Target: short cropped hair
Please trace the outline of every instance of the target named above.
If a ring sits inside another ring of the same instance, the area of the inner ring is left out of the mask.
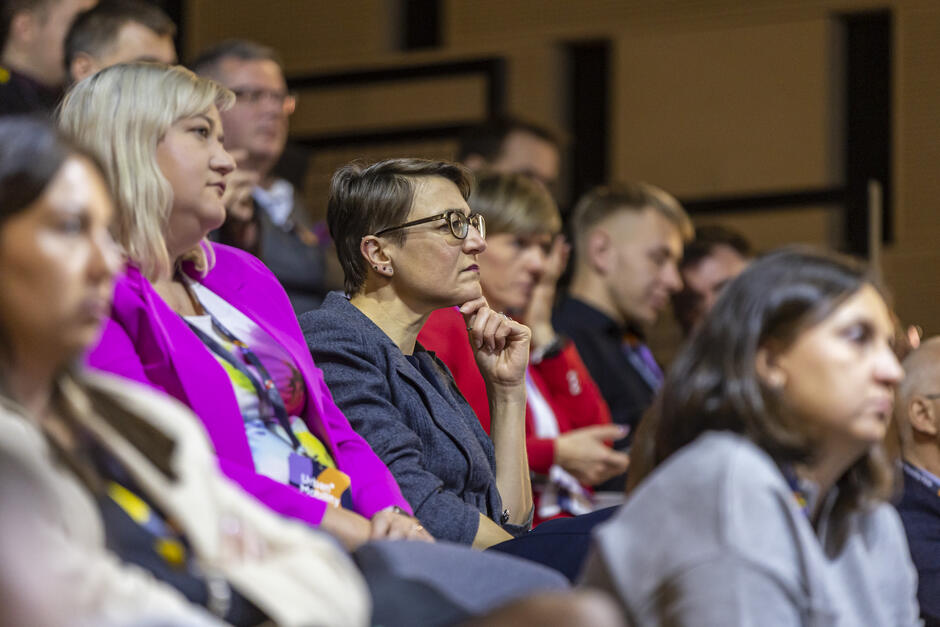
[[[644,182],[628,182],[596,187],[580,198],[573,211],[570,224],[571,231],[576,247],[580,246],[580,240],[596,225],[610,216],[623,211],[640,212],[648,208],[654,210],[665,218],[677,228],[684,242],[689,241],[695,233],[690,219],[678,200],[664,190]]]
[[[327,213],[327,222],[344,275],[344,286],[349,295],[357,294],[363,286],[367,275],[367,264],[360,251],[360,245],[363,237],[406,221],[414,202],[416,183],[423,178],[437,176],[442,177],[454,183],[465,200],[471,193],[472,177],[467,169],[454,163],[408,158],[381,161],[370,165],[354,162],[340,168],[333,174]],[[403,244],[407,234],[406,230],[391,232],[388,237]]]
[[[471,210],[479,213],[485,218],[487,233],[509,233],[517,235],[530,235],[547,233],[554,234],[561,230],[561,218],[558,208],[550,194],[543,185],[527,176],[516,173],[512,174],[491,172],[478,173],[475,186],[468,201]]]
[[[510,116],[502,116],[471,128],[462,133],[459,139],[459,145],[457,155],[458,161],[464,161],[469,156],[475,154],[479,155],[489,162],[496,160],[501,154],[505,140],[512,132],[525,132],[551,144],[560,150],[564,144],[564,137],[557,132],[547,127],[533,122]]]
[[[176,26],[164,11],[154,4],[140,0],[104,0],[96,6],[78,15],[67,33],[64,47],[66,71],[68,70],[77,54],[82,53],[97,57],[107,52],[115,43],[121,28],[128,23],[138,23],[162,37],[173,37],[176,33]]]
[[[171,274],[173,260],[169,259],[164,235],[173,204],[173,190],[157,164],[156,153],[158,144],[172,124],[184,118],[205,113],[213,104],[223,111],[234,103],[234,94],[214,81],[199,77],[185,68],[153,63],[133,63],[113,65],[80,82],[68,92],[58,111],[59,126],[66,133],[100,158],[117,208],[115,239],[150,281]],[[211,265],[204,246],[198,246],[184,256],[206,272]]]
[[[219,64],[226,59],[232,58],[244,61],[272,61],[283,69],[283,64],[281,58],[273,48],[249,40],[233,39],[227,39],[201,52],[189,66],[198,74],[212,77],[218,79]]]

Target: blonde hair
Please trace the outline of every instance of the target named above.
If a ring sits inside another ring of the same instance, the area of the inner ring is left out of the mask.
[[[169,128],[178,120],[205,113],[215,104],[221,112],[234,104],[234,94],[216,82],[196,75],[185,68],[154,63],[133,63],[111,66],[76,84],[66,95],[58,110],[58,124],[64,132],[100,159],[117,208],[115,238],[149,281],[172,274],[174,260],[169,259],[164,236],[173,204],[173,189],[156,162],[157,146]],[[206,272],[212,266],[211,249],[201,243],[181,257],[193,263],[199,272]]]
[[[508,233],[525,236],[545,233],[556,234],[561,230],[561,218],[557,206],[545,186],[523,174],[510,174],[491,172],[485,172],[477,175],[476,184],[468,200],[472,211],[480,213],[485,219],[488,233]]]

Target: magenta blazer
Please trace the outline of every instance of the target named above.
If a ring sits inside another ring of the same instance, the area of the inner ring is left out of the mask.
[[[217,452],[222,471],[272,510],[318,526],[327,504],[255,472],[243,421],[229,377],[219,363],[178,314],[168,306],[138,269],[130,265],[116,283],[111,319],[107,321],[100,342],[86,357],[90,366],[136,380],[167,393],[190,407],[203,423]],[[236,248],[212,244],[217,262],[207,276],[190,275],[244,313],[280,343],[298,365],[308,391],[304,419],[310,430],[328,446],[339,468],[352,478],[351,495],[355,510],[367,518],[386,507],[397,506],[412,511],[387,467],[353,429],[337,407],[319,369],[314,364],[287,295],[271,272],[256,258]]]

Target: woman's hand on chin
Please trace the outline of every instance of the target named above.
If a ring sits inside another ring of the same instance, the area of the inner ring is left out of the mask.
[[[460,308],[468,330],[470,344],[473,349],[480,372],[488,384],[497,386],[512,387],[520,385],[524,382],[525,370],[528,362],[531,333],[529,328],[490,308],[485,298],[481,296],[465,303]]]

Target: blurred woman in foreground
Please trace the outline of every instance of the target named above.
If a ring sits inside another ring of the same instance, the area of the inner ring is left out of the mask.
[[[182,594],[235,624],[255,624],[271,618],[282,624],[365,624],[370,604],[363,582],[352,564],[331,541],[271,515],[220,476],[204,434],[188,410],[152,391],[116,378],[83,372],[72,363],[95,341],[108,314],[120,255],[108,231],[114,208],[95,158],[59,139],[46,123],[20,118],[0,120],[0,423],[0,458],[3,468],[0,525],[3,529],[0,585],[16,585],[4,610],[16,608],[21,624],[204,624],[217,624],[209,614],[188,604]],[[154,574],[121,562],[114,553]],[[333,586],[342,587],[344,595],[332,594]]]
[[[786,249],[758,260],[725,289],[711,312],[673,364],[657,402],[638,432],[633,470],[639,482],[618,514],[599,529],[583,581],[617,594],[631,624],[918,625],[915,576],[899,517],[886,500],[892,496],[894,469],[881,444],[892,413],[894,390],[903,373],[893,351],[895,333],[891,315],[877,284],[852,260],[802,249]]]

